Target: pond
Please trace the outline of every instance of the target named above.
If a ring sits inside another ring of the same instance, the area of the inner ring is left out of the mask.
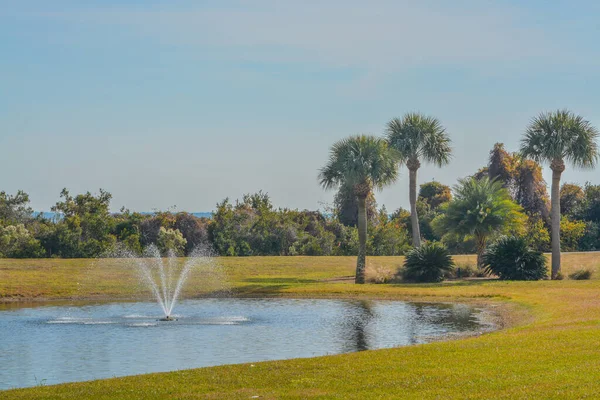
[[[156,321],[162,316],[155,303],[117,303],[77,306],[52,306],[6,309],[0,312],[0,389],[34,386],[227,364],[317,356],[424,343],[451,334],[494,329],[483,317],[483,310],[460,304],[438,304],[378,301],[271,299],[200,299],[183,301],[176,308],[177,321],[167,322]]]

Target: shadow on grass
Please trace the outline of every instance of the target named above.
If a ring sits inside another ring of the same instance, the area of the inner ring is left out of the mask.
[[[252,278],[244,279],[243,282],[259,283],[274,284],[295,284],[310,283],[314,283],[319,282],[318,280],[308,279],[301,279],[290,277],[288,278]]]
[[[284,277],[280,278],[275,277],[271,278],[248,278],[240,281],[241,285],[237,285],[231,288],[229,294],[235,297],[275,297],[283,295],[285,291],[291,288],[308,284],[322,284],[325,286],[331,283],[342,283],[345,285],[354,285],[353,281],[354,277],[343,277],[345,282],[338,282],[326,280],[310,279],[302,279],[291,277]],[[491,282],[501,282],[496,278],[475,278],[477,279],[453,280],[445,281],[437,283],[421,283],[399,282],[393,282],[382,284],[366,284],[366,286],[382,286],[404,288],[431,288],[479,286]]]
[[[428,288],[445,287],[468,286],[479,286],[485,283],[494,282],[503,282],[496,278],[477,278],[479,279],[457,280],[449,280],[441,282],[435,283],[425,283],[399,282],[394,282],[389,284],[390,286],[401,287],[417,287]]]
[[[291,277],[283,278],[249,278],[242,281],[249,284],[232,287],[231,292],[232,295],[241,297],[248,296],[277,296],[283,291],[293,286],[307,284],[318,283],[318,280],[308,279],[300,279]]]
[[[250,285],[238,286],[231,289],[231,294],[236,297],[272,296],[276,296],[280,294],[284,290],[290,287],[290,285],[262,285],[256,284],[254,285]]]

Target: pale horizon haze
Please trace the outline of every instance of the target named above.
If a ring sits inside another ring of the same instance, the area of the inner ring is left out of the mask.
[[[507,150],[516,151],[529,120],[541,112],[567,108],[600,126],[600,25],[597,21],[600,4],[592,1],[442,0],[410,1],[224,1],[90,0],[18,1],[0,0],[0,190],[13,194],[20,188],[30,194],[33,209],[48,212],[64,186],[73,194],[104,189],[113,194],[112,210],[124,207],[137,211],[176,209],[190,212],[211,211],[225,196],[234,199],[259,190],[269,193],[276,208],[323,209],[335,193],[322,190],[316,176],[327,159],[330,145],[341,138],[360,133],[382,135],[388,120],[416,110],[439,118],[453,141],[454,157],[450,165],[441,169],[425,164],[419,171],[419,183],[435,180],[451,185],[485,165],[493,143],[504,142]],[[408,172],[402,167],[398,184],[376,193],[377,203],[391,211],[408,205]],[[597,171],[581,171],[568,166],[561,182],[600,183]],[[544,166],[544,177],[549,181],[548,166]]]

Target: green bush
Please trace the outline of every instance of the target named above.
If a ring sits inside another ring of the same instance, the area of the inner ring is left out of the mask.
[[[569,274],[569,279],[576,280],[587,280],[591,279],[592,273],[592,271],[588,269],[581,269]]]
[[[27,230],[23,224],[11,225],[4,228],[0,227],[0,258],[6,257],[11,258],[32,258],[43,257],[44,253],[43,249],[40,244],[39,240],[35,239],[31,233]]]
[[[162,254],[165,255],[172,251],[175,256],[183,256],[185,247],[187,243],[187,241],[179,230],[175,229],[165,229],[164,227],[160,227],[158,236],[157,245]]]
[[[485,252],[483,256],[483,260],[484,270],[489,273],[497,275],[500,279],[507,280],[537,280],[545,278],[547,274],[546,259],[543,254],[530,248],[527,244],[526,240],[520,237],[509,236],[500,238],[497,242],[491,245]]]
[[[419,282],[439,282],[443,280],[446,273],[452,270],[454,263],[446,247],[442,244],[438,242],[431,242],[423,245],[419,248],[412,249],[407,253],[402,274],[404,280]]]
[[[476,276],[478,271],[476,266],[472,264],[457,264],[454,268],[445,274],[445,278],[454,279],[468,278]]]

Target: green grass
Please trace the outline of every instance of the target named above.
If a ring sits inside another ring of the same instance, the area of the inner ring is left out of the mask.
[[[0,259],[0,301],[58,299],[136,299],[144,295],[144,289],[140,287],[134,267],[119,259],[38,259],[26,260]],[[323,281],[336,281],[339,277],[353,277],[356,257],[301,257],[274,257],[218,258],[217,263],[222,266],[232,290],[239,295],[273,295],[295,287],[316,284],[322,285]],[[581,269],[588,269],[593,272],[592,279],[600,279],[600,253],[563,253],[563,275],[567,276],[571,273]],[[404,261],[404,257],[368,257],[368,273],[374,271],[392,274]],[[203,277],[193,274],[184,294],[188,297],[204,296],[207,291],[220,289],[217,287],[204,287]],[[458,266],[475,265],[475,255],[453,256]]]
[[[247,399],[258,395],[262,399],[297,398],[353,398],[360,399],[383,398],[440,398],[480,399],[499,398],[563,399],[600,397],[600,280],[596,280],[600,254],[564,254],[565,276],[575,269],[588,268],[597,271],[590,281],[506,282],[483,280],[414,285],[354,285],[330,280],[352,274],[354,259],[342,257],[244,258],[220,259],[232,282],[233,291],[244,295],[314,297],[388,298],[448,301],[487,302],[509,312],[506,316],[513,319],[512,327],[478,337],[407,347],[314,358],[207,368],[0,392],[1,399],[99,399],[178,398]],[[84,260],[53,260],[31,261],[0,260],[0,291],[6,298],[27,297],[47,298],[100,296],[135,297],[139,293],[127,286],[132,273],[118,260],[103,260],[95,264]],[[370,258],[371,265],[380,268],[394,268],[403,261],[395,257]],[[61,280],[69,276],[93,280],[99,286],[66,283]],[[193,279],[186,296],[199,296],[203,293],[195,289]],[[473,262],[468,258],[457,262]]]

